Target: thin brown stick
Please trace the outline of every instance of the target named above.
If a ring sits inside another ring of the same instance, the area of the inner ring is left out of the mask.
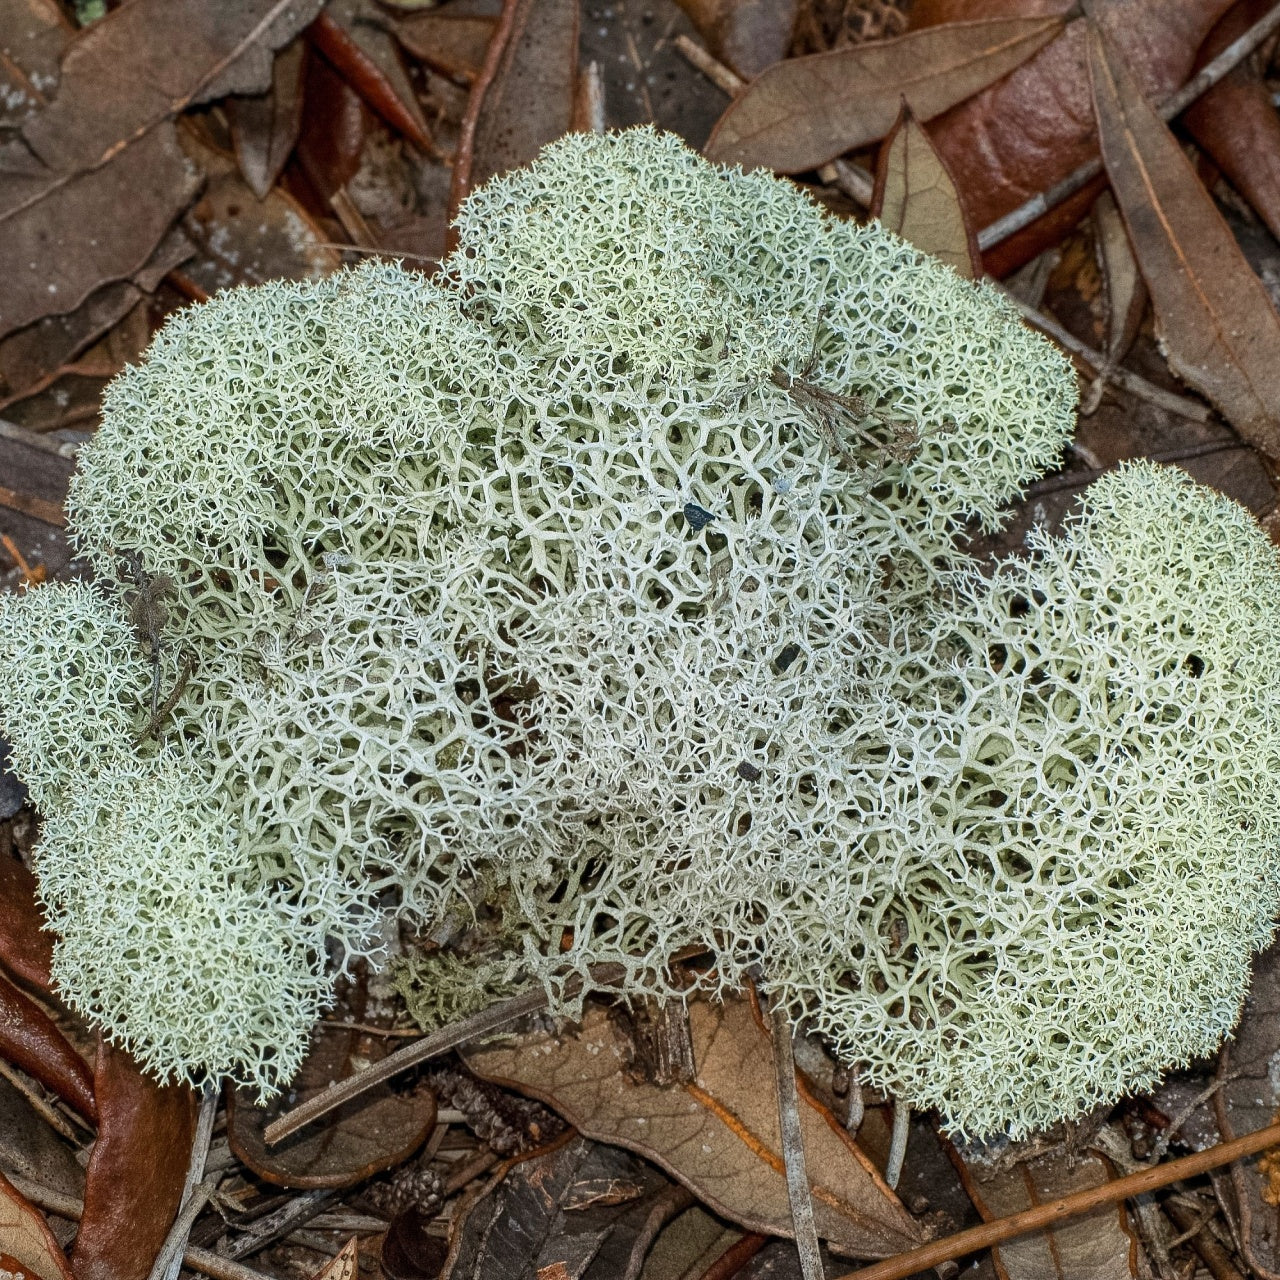
[[[769,1015],[781,1136],[781,1146],[795,1238],[803,1280],[823,1280],[824,1274],[807,1170],[799,1112],[799,1105],[792,1037],[793,1029],[784,1002],[776,994],[769,1001]]]
[[[1231,71],[1280,27],[1280,3],[1199,71],[1178,90],[1158,105],[1158,112],[1165,121],[1173,119]],[[1095,157],[1079,167],[1062,180],[980,231],[978,237],[979,250],[986,251],[1023,229],[1083,187],[1102,171],[1101,157]]]
[[[60,528],[65,527],[66,519],[61,504],[52,501],[16,491],[0,484],[0,505],[51,526]]]
[[[745,87],[746,82],[727,66],[718,60],[703,47],[687,35],[681,34],[674,39],[673,45],[677,52],[692,66],[730,97],[735,97]]]
[[[837,1280],[903,1280],[913,1274],[1045,1227],[1053,1226],[1102,1205],[1115,1203],[1207,1172],[1280,1144],[1280,1122],[1234,1140],[1127,1176],[943,1238],[853,1272],[846,1273]]]
[[[705,1271],[699,1280],[733,1280],[746,1265],[771,1240],[769,1236],[756,1233],[751,1233],[741,1237]]]
[[[504,1026],[528,1014],[542,1011],[548,1004],[546,991],[539,988],[493,1005],[471,1017],[437,1031],[389,1055],[373,1066],[333,1085],[280,1117],[265,1129],[264,1138],[268,1145],[275,1145],[303,1127],[372,1087],[411,1067],[444,1053],[481,1035]]]

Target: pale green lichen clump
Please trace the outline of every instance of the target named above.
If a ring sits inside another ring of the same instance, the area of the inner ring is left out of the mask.
[[[0,608],[0,660],[23,677],[0,694],[0,720],[48,821],[36,868],[60,939],[55,967],[63,992],[162,1076],[229,1075],[269,1091],[292,1075],[334,967],[376,948],[388,910],[419,921],[498,911],[500,955],[474,965],[487,990],[517,966],[562,997],[565,975],[613,961],[630,993],[670,994],[669,954],[699,944],[716,956],[705,985],[732,989],[752,966],[870,1077],[967,1132],[1024,1131],[1119,1094],[1217,1041],[1235,1019],[1250,951],[1267,937],[1276,900],[1280,576],[1268,545],[1242,512],[1169,471],[1133,467],[1094,487],[1076,524],[984,578],[963,541],[1054,462],[1073,425],[1070,367],[988,287],[968,284],[881,229],[833,222],[786,182],[711,167],[672,138],[636,132],[570,138],[471,196],[438,283],[387,265],[224,294],[169,321],[140,365],[115,381],[71,494],[72,527],[98,582],[32,591]],[[157,654],[137,622],[135,555],[148,575],[171,579]],[[161,697],[190,675],[158,734],[148,734],[155,661]],[[459,963],[446,993],[420,1007],[465,1008]]]

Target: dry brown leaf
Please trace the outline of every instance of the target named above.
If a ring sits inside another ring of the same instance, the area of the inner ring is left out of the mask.
[[[842,154],[884,137],[892,127],[904,98],[918,119],[927,121],[1011,72],[1063,31],[1062,20],[1053,16],[952,23],[882,41],[784,61],[766,70],[733,101],[713,131],[703,152],[713,161],[792,174],[817,167]]]
[[[0,1078],[0,1171],[7,1176],[25,1178],[65,1196],[82,1200],[85,1180],[84,1171],[77,1162],[70,1146],[55,1131],[21,1091],[7,1080]]]
[[[450,201],[451,221],[466,194],[496,175],[532,162],[543,146],[570,131],[578,77],[579,0],[507,0],[484,67],[471,92],[454,165]]]
[[[1069,21],[1061,38],[1053,41],[1008,76],[929,123],[930,135],[959,185],[971,223],[979,232],[1097,155],[1097,141],[1088,83],[1085,21]],[[1232,0],[1105,0],[1102,10],[1109,30],[1148,95],[1155,101],[1177,89],[1189,75],[1198,47]],[[990,274],[1003,276],[1059,241],[1086,213],[1106,182],[1100,177],[1027,228],[985,253],[985,265]],[[965,19],[1053,13],[1065,16],[1080,12],[1074,0],[914,0],[909,23],[915,29]]]
[[[130,276],[143,265],[173,219],[194,194],[199,181],[177,145],[171,118],[189,105],[233,93],[262,93],[270,84],[273,49],[287,42],[320,8],[321,0],[226,0],[214,6],[202,0],[132,0],[80,34],[63,57],[58,97],[24,124],[21,139],[0,150],[0,335],[48,315],[71,311],[100,285]]]
[[[993,1249],[999,1280],[1134,1280],[1138,1246],[1124,1203],[1107,1205],[1060,1226],[1009,1241]],[[1005,1161],[987,1167],[976,1161],[968,1161],[954,1148],[952,1154],[964,1186],[984,1221],[992,1221],[1107,1182],[1114,1176],[1108,1163],[1098,1154],[1087,1152],[1070,1157],[1060,1148],[1045,1155],[1009,1166]]]
[[[1177,140],[1155,112],[1119,56],[1096,30],[1090,32],[1089,63],[1104,164],[1152,299],[1163,349],[1174,372],[1212,401],[1245,439],[1272,456],[1280,456],[1280,322],[1262,283],[1253,272]]]
[[[278,53],[274,63],[271,90],[266,94],[228,98],[224,106],[230,121],[234,148],[242,175],[258,199],[264,199],[277,180],[298,138],[301,126],[306,43],[297,39]]]
[[[51,1018],[32,1000],[0,976],[0,1057],[24,1070],[91,1123],[96,1120],[92,1074],[85,1062],[65,1038]]]
[[[246,183],[232,158],[209,145],[185,125],[179,132],[184,148],[209,176],[202,198],[190,209],[181,223],[197,250],[184,269],[185,275],[209,295],[220,289],[245,284],[257,284],[272,279],[321,279],[341,266],[340,251],[333,248],[325,234],[291,195],[275,187],[260,201]]]
[[[0,1275],[26,1276],[28,1280],[72,1280],[72,1272],[63,1253],[40,1212],[33,1207],[18,1193],[4,1176],[0,1174]]]
[[[332,1081],[349,1076],[357,1032],[329,1031],[318,1035],[288,1095],[279,1095],[265,1106],[257,1105],[250,1090],[234,1088],[228,1092],[228,1140],[234,1154],[262,1179],[280,1186],[307,1189],[347,1187],[404,1161],[424,1142],[434,1126],[437,1110],[434,1094],[420,1089],[408,1094],[394,1093],[387,1084],[375,1086],[326,1116],[323,1122],[307,1127],[274,1146],[267,1146],[262,1131],[285,1110],[327,1088]]]
[[[502,1037],[465,1053],[467,1064],[476,1074],[523,1091],[559,1109],[584,1135],[630,1148],[657,1162],[718,1213],[757,1232],[788,1236],[793,1231],[783,1165],[770,1043],[747,1001],[740,999],[717,1005],[695,1001],[689,1008],[696,1076],[693,1084],[662,1087],[634,1080],[629,1073],[630,1048],[622,1031],[605,1010],[589,1007],[579,1031],[560,1034],[541,1031]],[[921,1242],[926,1235],[831,1114],[802,1091],[801,1120],[819,1235],[853,1254],[870,1258],[889,1256]]]
[[[431,67],[445,75],[472,82],[481,70],[497,21],[489,12],[487,3],[474,4],[467,0],[456,1],[438,9],[404,15],[394,21],[393,29],[404,48]]]
[[[313,1276],[311,1280],[358,1280],[359,1267],[358,1254],[358,1238],[353,1235],[342,1247],[336,1255]]]
[[[196,1118],[196,1096],[189,1086],[161,1086],[142,1074],[127,1052],[100,1039],[95,1068],[95,1091],[99,1115],[99,1129],[86,1174],[84,1210],[71,1259],[76,1280],[145,1280],[178,1210],[190,1157]]]
[[[1108,323],[1105,350],[1109,362],[1116,363],[1123,359],[1137,337],[1146,308],[1148,293],[1118,208],[1110,192],[1104,192],[1095,203],[1093,214],[1099,263],[1106,287]]]
[[[975,236],[966,221],[956,184],[926,133],[904,102],[897,122],[881,148],[871,211],[884,225],[923,251],[950,265],[960,275],[972,279],[981,275],[981,261]]]

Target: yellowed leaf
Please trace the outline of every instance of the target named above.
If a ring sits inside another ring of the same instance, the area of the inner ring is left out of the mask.
[[[946,166],[924,130],[904,102],[897,122],[881,149],[872,212],[888,227],[923,251],[951,266],[958,274],[971,279],[982,275],[981,260],[976,240],[966,222],[957,187]]]
[[[30,1280],[72,1280],[72,1274],[66,1258],[50,1231],[41,1213],[19,1194],[4,1176],[0,1174],[0,1273],[23,1274]]]
[[[586,1136],[632,1149],[669,1171],[715,1211],[755,1232],[787,1236],[792,1233],[769,1040],[746,1000],[731,1000],[721,1005],[694,1001],[689,1011],[696,1075],[691,1084],[660,1086],[635,1080],[629,1072],[630,1045],[615,1021],[602,1009],[589,1007],[580,1030],[506,1035],[465,1052],[468,1066],[481,1077],[505,1083],[555,1106]],[[905,1210],[867,1158],[829,1112],[802,1091],[800,1112],[807,1164],[819,1234],[859,1257],[887,1257],[920,1243],[928,1234]]]
[[[342,1247],[338,1253],[313,1276],[311,1280],[357,1280],[359,1269],[357,1237],[353,1235]]]

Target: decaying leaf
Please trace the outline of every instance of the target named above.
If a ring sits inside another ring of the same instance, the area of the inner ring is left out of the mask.
[[[7,141],[9,131],[18,128],[32,114],[47,104],[56,91],[60,60],[75,31],[54,0],[0,0],[0,140]]]
[[[472,1201],[451,1242],[450,1257],[441,1280],[525,1280],[529,1277],[546,1277],[558,1280],[615,1280],[638,1277],[649,1248],[662,1226],[689,1203],[689,1195],[630,1152],[573,1136],[552,1151],[515,1164],[504,1176],[496,1176],[484,1193]]]
[[[230,120],[236,156],[243,177],[259,200],[265,199],[279,176],[297,140],[301,126],[306,48],[305,41],[294,41],[278,53],[275,60],[270,91],[264,94],[229,98],[224,107]]]
[[[579,0],[507,0],[483,70],[472,89],[454,166],[450,200],[451,215],[467,193],[493,176],[532,162],[543,146],[566,133],[571,127],[578,75]]]
[[[1264,287],[1249,265],[1176,139],[1153,109],[1119,53],[1095,29],[1089,38],[1090,66],[1104,164],[1152,299],[1162,344],[1173,371],[1215,403],[1242,436],[1271,456],[1280,456],[1280,320]]]
[[[4,1176],[0,1173],[0,1276],[25,1276],[27,1280],[73,1280],[71,1268],[41,1213],[33,1207],[18,1193]]]
[[[146,261],[177,213],[194,194],[199,180],[177,145],[171,119],[187,106],[231,93],[258,93],[270,86],[273,49],[291,39],[320,8],[321,0],[229,0],[212,6],[201,0],[134,0],[83,31],[66,51],[57,98],[25,122],[21,138],[0,149],[0,335],[47,315],[71,311],[100,285],[132,275]]]
[[[840,155],[886,136],[905,99],[918,119],[929,120],[1006,75],[1060,34],[1063,22],[1053,16],[957,22],[887,40],[784,61],[766,70],[733,101],[717,124],[704,150],[708,158],[720,163],[769,168],[782,173],[795,173],[818,167]]]
[[[352,1236],[333,1258],[315,1274],[312,1280],[358,1280],[359,1269],[358,1250],[358,1240],[356,1236]]]
[[[0,1170],[7,1176],[25,1178],[63,1195],[82,1200],[85,1175],[68,1145],[36,1110],[26,1096],[7,1080],[0,1078]]]
[[[1093,212],[1098,257],[1107,293],[1107,329],[1105,351],[1109,362],[1114,364],[1122,360],[1137,337],[1148,300],[1148,293],[1118,208],[1110,192],[1105,192],[1096,201]]]
[[[228,1093],[228,1140],[235,1155],[260,1177],[276,1185],[304,1189],[343,1188],[405,1161],[426,1139],[436,1122],[436,1100],[431,1092],[419,1090],[405,1094],[395,1093],[386,1084],[370,1088],[323,1120],[270,1147],[263,1138],[263,1129],[284,1111],[327,1087],[333,1080],[349,1075],[355,1032],[330,1032],[319,1034],[288,1096],[280,1095],[265,1106],[257,1105],[250,1091],[234,1088]]]
[[[183,269],[188,277],[210,296],[219,289],[281,278],[321,278],[335,271],[341,262],[340,253],[296,200],[280,188],[274,188],[260,201],[244,180],[232,158],[215,150],[185,126],[180,132],[183,145],[209,176],[204,192],[184,217],[182,225],[197,251]]]
[[[979,231],[1052,186],[1097,154],[1096,132],[1088,88],[1086,24],[1079,18],[1068,23],[1063,33],[1010,74],[929,123],[929,133],[958,183],[971,224]],[[1151,100],[1160,100],[1187,80],[1199,45],[1233,0],[1106,0],[1100,9],[1107,29]],[[1003,276],[1056,242],[1082,218],[1104,184],[1100,177],[1029,227],[985,253],[985,266],[992,275]],[[958,20],[1052,13],[1068,17],[1079,12],[1074,0],[916,0],[910,12],[910,27],[921,30]]]
[[[196,1096],[188,1086],[161,1086],[142,1074],[127,1052],[100,1039],[95,1068],[95,1093],[99,1116],[99,1129],[86,1174],[84,1210],[71,1258],[76,1280],[146,1280],[178,1209],[189,1162],[196,1121]]]
[[[992,1250],[1000,1280],[1132,1280],[1137,1274],[1138,1242],[1123,1203],[1104,1206],[1059,1226],[1011,1240]],[[1113,1179],[1107,1160],[1090,1151],[1069,1157],[1060,1149],[1010,1166],[1006,1160],[987,1165],[966,1158],[954,1147],[951,1151],[965,1188],[984,1221],[990,1221],[1069,1196]]]
[[[44,913],[37,900],[38,887],[34,875],[17,857],[3,855],[0,859],[0,964],[13,976],[37,990],[46,993],[50,992],[53,935],[44,929]]]
[[[657,1162],[718,1213],[754,1231],[789,1236],[791,1223],[774,1090],[771,1046],[746,1000],[731,1000],[720,1006],[696,1001],[689,1006],[696,1078],[692,1084],[660,1087],[630,1077],[630,1045],[607,1011],[589,1006],[580,1030],[557,1033],[538,1031],[502,1037],[465,1052],[467,1064],[478,1075],[531,1094],[555,1107],[586,1136],[628,1147]],[[819,1234],[855,1256],[882,1257],[904,1250],[926,1238],[924,1229],[909,1216],[870,1162],[829,1112],[802,1091],[801,1121]]]
[[[871,212],[886,226],[923,251],[950,265],[958,274],[971,279],[982,275],[981,261],[976,239],[966,220],[955,182],[923,129],[904,102],[897,122],[881,148]]]

